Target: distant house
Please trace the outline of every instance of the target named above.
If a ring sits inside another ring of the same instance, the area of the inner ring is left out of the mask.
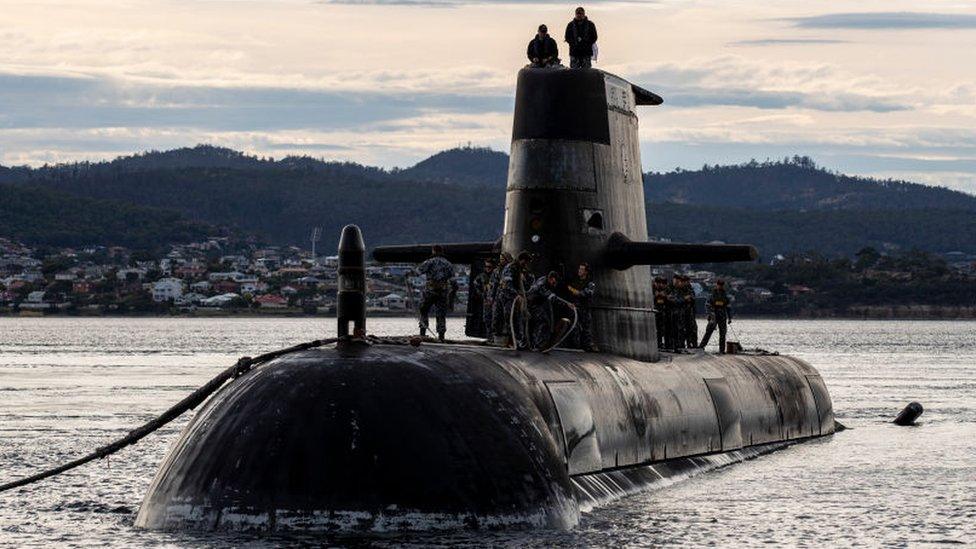
[[[241,297],[235,293],[226,293],[223,294],[204,299],[200,301],[200,305],[206,307],[226,307]]]
[[[117,271],[116,276],[119,281],[142,280],[145,276],[147,272],[146,269],[140,268],[129,268],[125,269],[121,269]]]
[[[800,285],[791,285],[787,288],[793,296],[804,294],[814,293],[814,290],[806,286]]]
[[[404,297],[395,293],[391,293],[377,299],[376,304],[381,307],[392,310],[402,310],[407,308],[407,303]]]
[[[288,300],[282,296],[269,294],[261,295],[254,298],[254,302],[258,303],[261,308],[275,309],[286,308],[288,305]]]
[[[250,281],[244,281],[240,282],[239,288],[241,293],[247,293],[254,294],[262,291],[266,291],[269,285],[265,282],[255,279]]]
[[[26,299],[26,303],[43,303],[45,299],[46,292],[42,290],[34,291],[29,293]]]
[[[238,281],[243,278],[248,278],[248,276],[240,272],[236,271],[232,271],[228,272],[216,272],[210,273],[208,277],[211,282],[222,281]]]
[[[76,294],[88,294],[91,290],[91,282],[84,280],[79,281],[75,281],[72,286],[72,292]]]
[[[208,297],[203,294],[192,292],[188,292],[179,297],[174,300],[174,304],[181,306],[195,305],[200,303]]]
[[[59,273],[56,273],[54,277],[56,281],[73,281],[77,278],[76,273],[70,272],[63,272]]]
[[[299,292],[298,291],[297,289],[291,286],[286,286],[281,289],[281,294],[284,295],[295,295]]]
[[[212,284],[208,281],[200,281],[190,285],[190,289],[196,292],[209,292],[212,288]]]
[[[236,293],[240,290],[240,285],[236,282],[229,280],[221,280],[213,283],[213,289],[218,292],[223,293]]]
[[[46,310],[52,308],[50,303],[46,302],[46,292],[42,290],[40,291],[34,291],[29,293],[25,301],[19,304],[21,309],[34,310]]]
[[[310,287],[314,287],[321,283],[321,280],[315,277],[311,276],[307,276],[298,278],[295,282],[303,286]]]
[[[152,297],[155,302],[159,302],[174,301],[183,295],[183,281],[175,278],[164,278],[155,282],[152,286]]]

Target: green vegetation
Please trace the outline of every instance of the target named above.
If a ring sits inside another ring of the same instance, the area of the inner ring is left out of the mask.
[[[976,278],[952,270],[943,258],[918,250],[885,256],[871,247],[859,251],[853,259],[825,257],[819,254],[792,254],[772,263],[716,265],[715,270],[725,275],[745,279],[749,284],[769,289],[774,295],[769,299],[740,299],[736,307],[747,313],[832,314],[845,315],[857,307],[881,306],[888,307],[908,306],[921,304],[939,307],[976,307]]]
[[[28,200],[8,199],[4,212],[21,220],[0,222],[0,236],[11,236],[32,244],[128,242],[133,245],[163,244],[167,238],[181,239],[199,223],[231,228],[272,243],[306,245],[311,227],[322,226],[326,245],[346,223],[355,222],[363,228],[369,245],[442,241],[490,240],[498,237],[502,227],[507,154],[471,147],[442,152],[408,169],[388,171],[350,163],[328,162],[305,157],[259,158],[216,147],[200,146],[121,158],[111,162],[0,170],[0,182],[29,185],[34,194],[46,189],[51,212]],[[784,160],[646,175],[650,235],[680,241],[732,241],[756,244],[764,258],[791,252],[816,251],[829,257],[850,255],[866,245],[885,250],[921,249],[938,253],[957,251],[976,254],[976,197],[958,192],[903,182],[849,177],[822,170],[805,156]],[[103,215],[106,200],[114,200],[111,215]],[[175,226],[166,229],[161,225],[166,218]]]
[[[139,248],[152,248],[168,244],[196,240],[216,232],[214,228],[202,223],[190,222],[176,212],[144,207],[121,201],[75,197],[43,188],[28,186],[0,185],[0,236],[42,245],[55,246],[78,246],[90,244],[120,245]]]

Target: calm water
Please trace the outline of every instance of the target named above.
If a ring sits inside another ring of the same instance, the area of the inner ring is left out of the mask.
[[[557,545],[636,546],[663,545],[919,545],[961,543],[976,546],[976,322],[743,321],[733,325],[745,346],[772,349],[802,357],[820,369],[831,391],[838,419],[853,429],[824,440],[798,445],[770,455],[618,501],[585,514],[579,528],[570,532],[530,532],[417,534],[329,541],[391,545],[469,544],[549,547]],[[302,319],[0,319],[0,482],[71,459],[120,436],[170,406],[237,358],[333,334],[330,321]],[[137,531],[130,524],[159,462],[189,417],[185,417],[114,457],[0,497],[0,545],[19,547],[61,545],[130,547],[136,545],[193,546],[265,546],[321,541],[317,538],[205,537]],[[927,408],[919,426],[901,429],[887,422],[910,400],[918,400]],[[371,331],[381,335],[403,333],[414,328],[409,319],[372,319]]]

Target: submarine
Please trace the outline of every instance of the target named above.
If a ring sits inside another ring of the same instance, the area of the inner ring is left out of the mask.
[[[800,359],[767,352],[715,355],[701,351],[667,352],[657,348],[650,265],[752,261],[758,256],[753,246],[648,242],[638,134],[638,107],[662,104],[662,98],[615,75],[596,69],[524,68],[518,74],[503,233],[496,242],[442,243],[445,255],[455,263],[470,263],[475,275],[485,257],[528,250],[534,256],[532,272],[566,271],[584,260],[591,264],[597,290],[592,309],[592,330],[599,353],[557,348],[546,354],[489,345],[477,339],[441,343],[369,336],[365,312],[364,239],[357,226],[346,226],[339,242],[338,338],[275,356],[217,390],[200,408],[166,455],[136,516],[136,527],[173,530],[360,531],[530,527],[573,528],[586,508],[708,463],[719,465],[835,432],[831,397],[818,371]],[[375,247],[376,261],[416,262],[427,258],[431,244]],[[465,332],[474,338],[486,335],[476,300],[469,300]]]

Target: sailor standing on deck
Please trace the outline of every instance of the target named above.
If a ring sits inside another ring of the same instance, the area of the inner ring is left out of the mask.
[[[531,337],[531,350],[536,351],[544,351],[548,348],[552,339],[555,313],[553,309],[554,302],[559,299],[556,293],[560,277],[556,271],[550,271],[547,276],[536,279],[526,293],[526,297],[530,317]]]
[[[688,276],[682,276],[682,291],[681,296],[683,301],[682,304],[684,309],[683,316],[683,333],[682,348],[698,348],[698,334],[696,316],[695,293]]]
[[[726,351],[726,342],[727,324],[730,324],[732,320],[732,313],[728,296],[726,293],[724,280],[718,279],[706,304],[708,309],[708,323],[699,348],[704,349],[709,341],[712,334],[717,325],[719,333],[719,353],[723,355]]]
[[[597,40],[597,31],[594,23],[587,18],[583,6],[575,9],[575,17],[567,26],[565,33],[565,39],[569,44],[571,68],[591,68],[594,46]]]
[[[508,317],[504,309],[503,300],[501,294],[501,277],[506,266],[512,262],[512,255],[506,252],[502,252],[499,257],[497,266],[494,271],[489,281],[489,285],[488,294],[492,302],[491,317],[490,327],[492,336],[491,341],[494,342],[498,338],[504,338],[508,333]]]
[[[672,343],[669,331],[667,285],[666,280],[662,277],[655,277],[653,284],[656,336],[657,334],[657,344],[659,349],[668,349],[672,348]]]
[[[420,336],[425,337],[429,324],[429,309],[434,308],[436,319],[436,328],[439,340],[444,342],[446,329],[446,314],[448,309],[452,283],[454,276],[454,265],[443,256],[443,248],[435,244],[432,248],[432,257],[421,263],[417,270],[427,278],[420,308]]]
[[[589,264],[584,262],[579,264],[576,278],[566,286],[572,303],[575,307],[577,315],[577,324],[574,337],[579,348],[588,352],[593,352],[597,350],[593,342],[592,331],[591,302],[596,292],[596,286],[591,277]]]
[[[683,296],[681,275],[674,275],[665,290],[667,299],[666,318],[668,329],[667,333],[671,335],[671,345],[668,347],[673,350],[684,348],[684,332],[686,325],[684,318]]]
[[[492,315],[493,299],[491,293],[492,280],[496,269],[496,260],[493,258],[487,258],[484,262],[484,271],[477,276],[472,285],[472,290],[480,297],[482,304],[482,320],[486,336],[490,343],[492,336]]]
[[[514,333],[508,333],[510,339],[508,344],[513,344],[517,348],[523,348],[527,346],[525,327],[527,317],[526,292],[533,280],[529,267],[532,255],[528,252],[524,251],[519,253],[516,261],[510,263],[503,269],[501,274],[498,300],[501,302],[501,313],[503,317],[501,321],[507,325],[512,324],[514,328]],[[507,331],[511,332],[512,328]]]

